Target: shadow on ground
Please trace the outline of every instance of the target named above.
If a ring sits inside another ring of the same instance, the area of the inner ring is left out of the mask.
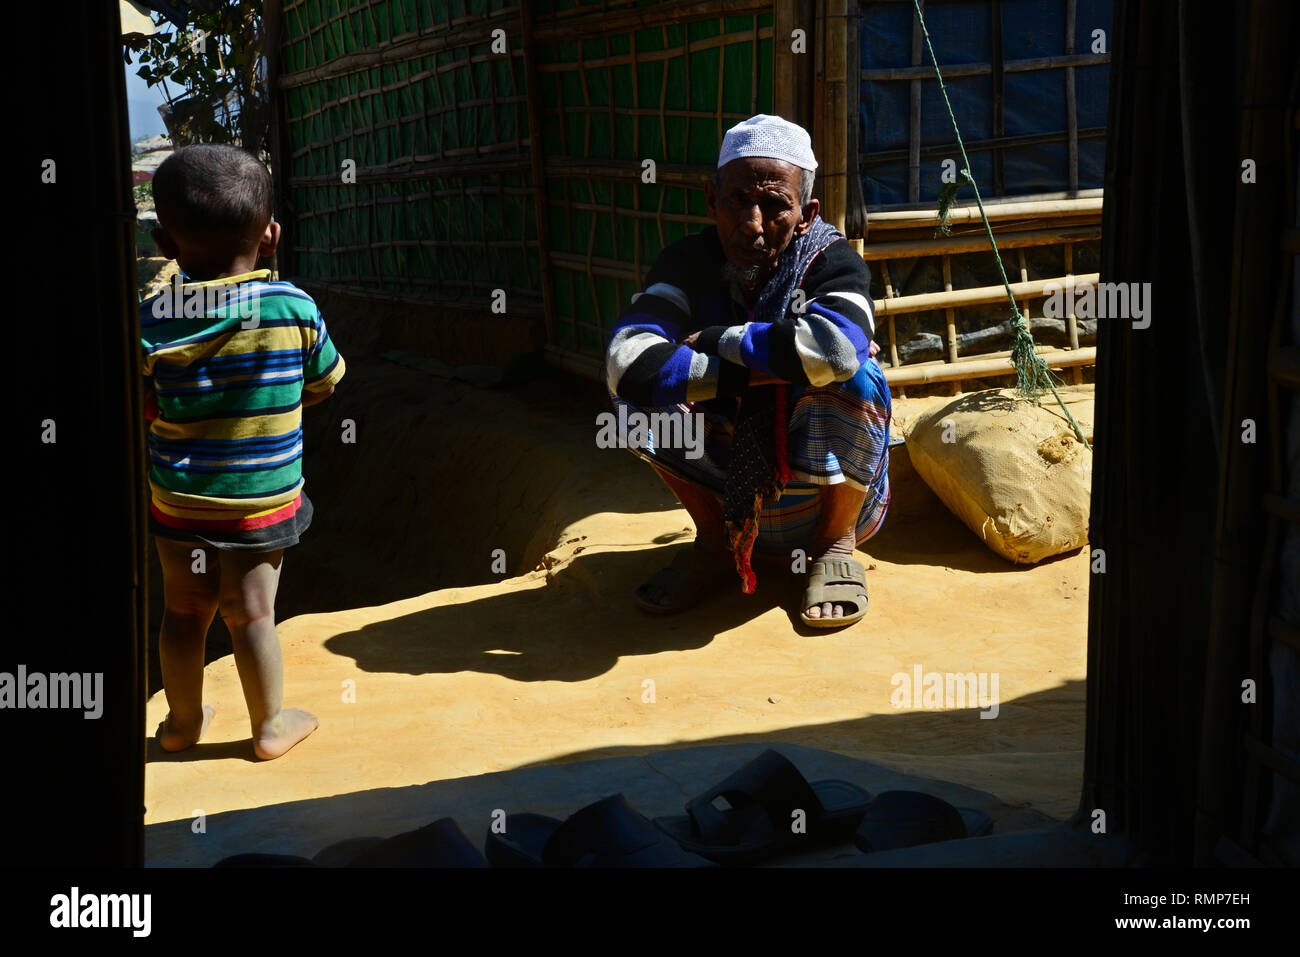
[[[557,374],[546,374],[514,389],[484,390],[370,356],[352,362],[336,396],[304,413],[305,488],[315,507],[313,525],[286,555],[275,611],[280,622],[300,615],[379,605],[439,589],[483,583],[502,577],[493,568],[493,550],[505,552],[510,576],[533,570],[564,527],[593,512],[666,511],[679,507],[669,491],[626,451],[597,449],[595,417],[604,407],[588,385]],[[156,638],[164,604],[161,571],[152,541],[148,549],[149,646],[148,669],[150,692],[161,687]],[[205,662],[231,654],[229,634],[218,618],[209,633]],[[343,419],[354,422],[355,444],[341,441]]]
[[[380,788],[209,815],[200,834],[188,819],[153,824],[146,828],[146,860],[150,866],[208,866],[230,855],[251,851],[312,856],[331,843],[362,836],[388,837],[450,815],[480,849],[495,812],[532,812],[563,818],[587,804],[613,793],[623,793],[646,816],[680,813],[685,801],[709,787],[770,745],[790,757],[810,781],[832,778],[854,782],[873,795],[889,789],[922,789],[956,805],[986,811],[994,820],[993,835],[1046,834],[1060,822],[1031,807],[1006,805],[991,794],[953,783],[901,773],[886,766],[796,743],[804,728],[761,735],[733,735],[683,747],[608,749],[573,754],[504,771],[395,788]],[[798,866],[862,866],[871,863],[851,845],[809,853],[780,863]],[[889,724],[932,720],[941,716],[919,713],[865,717],[862,722]],[[946,712],[942,720],[980,722],[976,711]],[[966,863],[1018,863],[992,854],[997,845],[990,845],[987,861],[978,854]],[[1082,856],[1055,864],[1098,864]]]

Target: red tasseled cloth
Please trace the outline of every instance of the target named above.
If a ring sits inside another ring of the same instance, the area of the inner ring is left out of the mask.
[[[752,512],[741,528],[733,531],[729,536],[737,571],[741,579],[743,594],[753,594],[756,588],[756,577],[751,564],[752,551],[759,532],[759,515],[764,499],[773,495],[779,495],[784,486],[793,477],[788,462],[788,428],[789,422],[788,399],[788,385],[780,384],[775,387],[774,409],[773,444],[776,462],[773,480],[756,493]]]

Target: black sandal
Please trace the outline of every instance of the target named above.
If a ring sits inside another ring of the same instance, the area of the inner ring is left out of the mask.
[[[769,748],[710,790],[686,803],[686,815],[655,818],[653,823],[687,850],[721,864],[742,865],[758,863],[777,856],[850,841],[871,800],[870,794],[852,783],[835,779],[809,783],[792,763],[778,752]],[[716,802],[721,798],[729,805],[724,810]]]
[[[629,804],[623,794],[616,794],[581,809],[564,821],[542,815],[526,813],[507,815],[503,834],[489,829],[485,843],[487,858],[493,867],[516,868],[543,867],[604,867],[625,868],[658,867],[709,867],[709,862],[685,851],[666,838]]]
[[[854,844],[863,852],[869,853],[986,835],[992,831],[994,822],[991,816],[977,809],[955,807],[934,795],[912,790],[883,791],[870,805],[854,837]]]

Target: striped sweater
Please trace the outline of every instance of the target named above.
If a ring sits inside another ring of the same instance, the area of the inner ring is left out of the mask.
[[[722,275],[726,259],[715,227],[711,226],[666,247],[647,276],[645,291],[637,294],[613,330],[606,354],[606,378],[610,391],[636,406],[654,407],[742,394],[752,369],[797,384],[820,386],[850,379],[868,358],[874,326],[869,269],[845,238],[834,241],[813,260],[800,284],[805,303],[801,314],[790,308],[778,322],[756,322]],[[701,333],[693,348],[678,343],[697,330]]]
[[[289,282],[268,282],[268,269],[225,279],[184,284],[182,304],[194,303],[193,308],[172,308],[155,296],[140,305],[143,372],[153,378],[158,412],[149,429],[150,483],[155,514],[172,525],[234,521],[240,527],[257,527],[297,500],[302,486],[302,398],[304,390],[326,391],[343,377],[346,365],[328,337],[322,316],[312,298]]]

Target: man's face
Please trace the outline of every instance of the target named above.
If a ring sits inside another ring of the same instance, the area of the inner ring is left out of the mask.
[[[707,209],[716,222],[719,236],[728,260],[741,271],[766,279],[774,269],[780,256],[795,236],[802,235],[810,227],[819,207],[817,199],[802,207],[799,201],[801,170],[789,162],[767,158],[742,158],[730,162],[719,170],[717,187],[711,180],[705,183]]]

